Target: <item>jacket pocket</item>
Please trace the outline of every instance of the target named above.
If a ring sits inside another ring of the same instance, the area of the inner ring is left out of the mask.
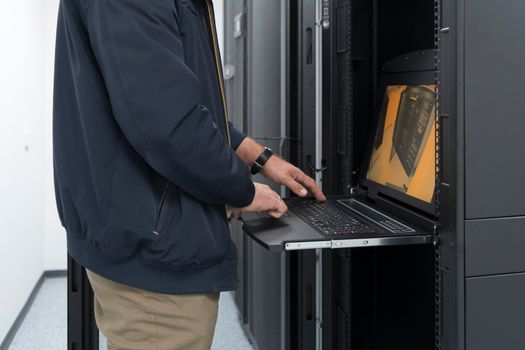
[[[224,216],[224,207],[205,204],[179,190],[175,191],[176,187],[173,184],[162,210],[165,222],[161,223],[163,230],[156,238],[143,246],[140,253],[140,258],[145,264],[157,266],[177,271],[182,271],[190,269],[198,269],[215,265],[224,259],[228,252],[231,241],[227,223]]]
[[[157,207],[155,226],[153,233],[157,235],[160,235],[162,231],[164,226],[162,225],[165,223],[166,219],[166,211],[167,213],[166,202],[168,197],[172,186],[171,182],[167,181],[165,188],[162,194]]]

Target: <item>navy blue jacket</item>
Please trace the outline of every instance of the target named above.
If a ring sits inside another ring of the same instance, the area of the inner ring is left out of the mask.
[[[57,34],[54,103],[54,162],[57,202],[61,221],[68,234],[68,252],[78,263],[111,280],[160,293],[203,293],[235,289],[236,251],[230,236],[224,206],[243,207],[251,203],[255,192],[248,168],[234,151],[245,136],[227,122],[211,0],[61,0]]]

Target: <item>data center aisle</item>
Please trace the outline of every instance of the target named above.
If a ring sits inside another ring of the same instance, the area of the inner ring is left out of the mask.
[[[66,293],[66,278],[48,278],[44,283],[13,341],[8,350],[66,350],[67,338],[66,320],[67,316]],[[246,337],[239,321],[238,312],[231,293],[222,293],[220,300],[219,316],[212,350],[249,350],[253,349]],[[100,350],[106,350],[105,341],[101,336],[101,343]]]

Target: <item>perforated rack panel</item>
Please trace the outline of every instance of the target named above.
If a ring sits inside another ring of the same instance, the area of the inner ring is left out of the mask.
[[[441,77],[441,62],[440,60],[441,54],[440,50],[441,46],[441,0],[434,0],[434,11],[434,37],[435,67],[435,99],[436,103],[435,114],[436,138],[436,158],[435,162],[436,166],[435,203],[435,216],[438,220],[434,230],[435,272],[435,350],[441,350],[442,325],[442,269],[439,234],[440,200],[441,176],[441,135],[440,107]]]

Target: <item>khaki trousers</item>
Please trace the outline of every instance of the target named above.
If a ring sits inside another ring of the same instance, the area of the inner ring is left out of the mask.
[[[155,293],[114,282],[104,278],[90,271],[86,271],[95,294],[95,317],[99,330],[108,338],[108,350],[209,350],[212,343],[218,310],[219,293],[194,295],[172,295]]]

